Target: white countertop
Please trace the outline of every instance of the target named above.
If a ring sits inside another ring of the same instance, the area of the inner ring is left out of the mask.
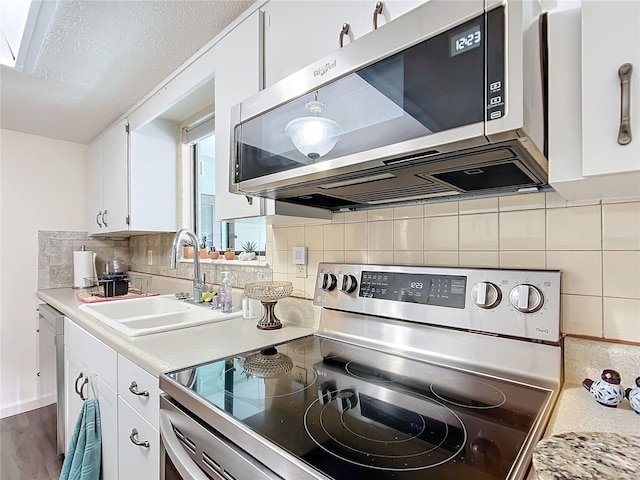
[[[82,303],[75,296],[76,291],[70,288],[39,290],[36,296],[58,310],[81,327],[113,349],[155,376],[161,373],[191,366],[242,352],[256,350],[268,345],[280,343],[312,334],[318,329],[314,326],[305,326],[286,321],[286,317],[281,317],[283,325],[282,329],[266,331],[256,328],[256,320],[248,320],[237,318],[215,323],[137,337],[127,337],[78,309]],[[308,325],[315,325],[313,321],[308,321]]]

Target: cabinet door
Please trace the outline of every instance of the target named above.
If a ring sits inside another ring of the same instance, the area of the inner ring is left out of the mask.
[[[215,212],[216,220],[223,220],[258,216],[262,214],[261,208],[262,202],[256,198],[249,203],[244,195],[237,195],[229,192],[230,159],[230,150],[232,134],[230,123],[230,111],[231,107],[259,91],[261,86],[262,66],[262,12],[257,11],[240,24],[215,46],[215,106],[216,122],[215,171],[216,179]]]
[[[371,6],[371,13],[376,2],[351,1],[347,2],[331,2],[312,1],[304,2],[293,0],[289,1],[271,1],[264,7],[265,15],[265,87],[268,87],[292,73],[320,59],[339,48],[340,32],[344,23],[349,23],[349,32],[344,39],[344,45],[370,30],[369,22],[364,26],[364,11],[367,6]]]
[[[588,176],[635,171],[640,170],[640,36],[640,1],[589,1],[582,4],[582,90],[583,118],[582,126],[583,148],[583,175]],[[625,62],[633,65],[630,89],[630,120],[633,139],[628,145],[622,145],[617,142],[621,121],[621,85],[618,71]]]
[[[130,133],[129,140],[129,189],[129,200],[130,230],[156,232],[171,232],[176,230],[176,170],[177,160],[176,156],[180,133],[180,125],[171,121],[160,119],[156,119],[138,130]]]
[[[154,428],[126,402],[120,397],[118,401],[118,408],[119,412],[118,423],[119,436],[118,440],[119,480],[155,480],[159,478],[160,451],[159,446],[160,441],[158,431]]]
[[[86,171],[86,222],[88,233],[93,234],[104,232],[104,229],[101,216],[103,211],[103,167],[104,145],[104,137],[101,137],[90,146],[87,160]]]
[[[95,398],[98,402],[100,415],[102,448],[101,457],[102,469],[102,478],[106,480],[118,479],[118,462],[117,429],[118,415],[117,394],[85,365],[83,361],[76,357],[72,350],[65,348],[65,432],[66,450],[68,451],[70,443],[83,403],[82,399],[75,389],[77,384],[79,388],[84,384],[84,379],[88,379],[88,383],[82,388],[82,394],[87,398]]]
[[[104,139],[103,182],[103,208],[104,212],[103,223],[105,223],[104,232],[128,231],[127,219],[128,210],[128,136],[126,122],[122,122],[115,125],[105,132]]]

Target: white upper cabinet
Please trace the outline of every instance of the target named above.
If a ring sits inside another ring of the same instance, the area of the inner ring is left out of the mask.
[[[302,68],[322,58],[340,47],[340,37],[344,25],[349,24],[348,32],[343,35],[342,41],[345,45],[374,30],[374,13],[378,2],[371,0],[358,0],[346,2],[335,2],[283,0],[270,2],[264,7],[265,17],[265,88]],[[414,8],[426,0],[389,0],[381,2],[382,8],[376,16],[378,28],[390,21]]]
[[[583,121],[582,125],[583,141],[583,175],[589,176],[634,171],[640,170],[640,1],[587,1],[583,3],[582,20],[582,79]]]
[[[254,198],[249,199],[244,196],[229,193],[231,139],[230,108],[259,91],[261,87],[262,69],[262,12],[256,11],[235,28],[215,46],[215,71],[214,75],[215,89],[216,140],[215,145],[215,175],[216,179],[215,214],[217,220],[224,220],[260,216],[263,211],[262,199]]]
[[[585,200],[615,198],[630,198],[640,196],[640,57],[640,3],[636,1],[582,2],[582,8],[563,10],[549,17],[550,46],[549,65],[549,182],[566,200]],[[620,67],[627,63],[632,65],[630,84],[622,85],[619,74]],[[631,142],[625,141],[622,118],[627,116]]]
[[[127,121],[122,121],[113,126],[90,146],[87,168],[87,228],[90,235],[111,234],[131,234],[139,232],[152,232],[175,231],[176,223],[176,162],[177,144],[180,131],[179,126],[163,121],[155,121],[129,135]]]
[[[128,135],[126,121],[115,124],[90,146],[87,169],[87,229],[90,234],[102,234],[116,232],[127,229],[127,161]]]

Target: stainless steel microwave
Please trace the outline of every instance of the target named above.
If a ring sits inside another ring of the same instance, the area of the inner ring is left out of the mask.
[[[436,199],[507,194],[536,190],[547,186],[546,133],[546,15],[539,11],[539,2],[502,0],[431,0],[238,104],[232,110],[230,190],[237,193],[272,198],[295,204],[337,210],[370,208],[381,205],[413,203]]]

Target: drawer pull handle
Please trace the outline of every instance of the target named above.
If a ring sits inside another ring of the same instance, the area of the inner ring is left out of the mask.
[[[102,224],[99,219],[100,216],[102,212],[100,211],[99,211],[96,216],[96,222],[99,227],[102,228],[103,225]]]
[[[139,441],[137,437],[138,437],[138,433],[137,429],[133,428],[130,435],[130,440],[134,445],[146,448],[150,448],[150,444],[149,441]]]
[[[618,143],[621,145],[626,145],[630,143],[632,139],[630,112],[630,86],[631,76],[633,69],[632,64],[626,63],[619,68],[618,73],[620,81],[621,93],[621,106],[620,123],[618,137]]]
[[[149,392],[148,390],[140,391],[139,392],[137,382],[133,381],[132,381],[129,387],[129,391],[135,395],[140,396],[149,397]]]
[[[89,380],[89,379],[85,377],[84,380],[80,386],[78,386],[78,382],[83,378],[83,372],[80,372],[77,378],[76,378],[74,387],[75,391],[80,397],[83,401],[87,399],[84,395],[83,392],[84,387],[88,384]]]

